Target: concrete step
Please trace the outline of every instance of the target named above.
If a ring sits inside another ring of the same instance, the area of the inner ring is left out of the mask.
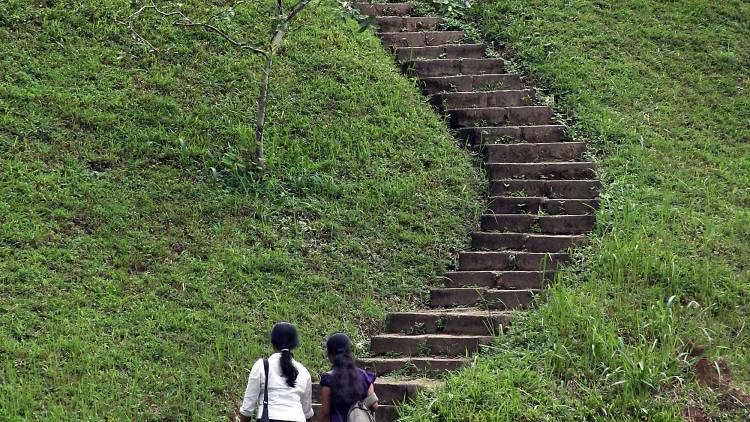
[[[392,405],[381,405],[375,413],[375,422],[395,422],[398,418],[397,407]],[[315,415],[314,420],[318,420],[318,415],[320,415],[321,409],[320,403],[314,403],[313,408]]]
[[[483,214],[481,218],[480,226],[483,232],[493,232],[530,233],[538,234],[557,235],[574,235],[588,233],[595,227],[596,219],[594,215],[554,215],[544,216],[529,214]]]
[[[428,379],[406,379],[394,377],[378,377],[375,382],[374,387],[381,404],[395,404],[414,399],[421,389],[435,387],[439,385],[439,381]],[[321,387],[317,381],[313,385],[313,402],[318,403],[322,400],[320,395]]]
[[[396,355],[403,356],[464,356],[475,353],[479,350],[480,345],[489,345],[492,341],[492,336],[469,335],[431,334],[417,335],[383,334],[371,337],[371,355],[376,356]]]
[[[458,269],[461,271],[509,271],[513,270],[526,271],[554,271],[556,268],[569,262],[571,257],[566,253],[541,253],[510,251],[465,251],[459,253],[459,262]]]
[[[442,45],[421,47],[396,47],[395,52],[398,62],[401,63],[412,60],[427,59],[448,59],[485,58],[486,44],[446,44]]]
[[[359,2],[355,4],[363,15],[372,16],[405,16],[410,14],[413,8],[412,4],[406,3],[371,3]]]
[[[412,60],[403,63],[402,68],[405,73],[420,77],[449,76],[459,75],[463,74],[472,75],[486,74],[490,73],[494,74],[503,72],[504,63],[501,59],[480,58],[441,59]]]
[[[498,107],[476,108],[451,109],[447,111],[451,125],[457,128],[507,124],[516,125],[545,125],[551,122],[552,118],[552,112],[550,108],[546,106],[520,106],[518,107]]]
[[[523,309],[530,306],[537,291],[533,290],[500,290],[469,288],[441,288],[431,290],[430,299],[430,306],[437,307],[474,306],[481,306],[490,309],[500,309],[504,310]]]
[[[430,377],[436,377],[441,375],[448,371],[453,371],[458,369],[469,361],[465,358],[437,358],[431,357],[381,358],[364,358],[358,360],[358,365],[379,375],[391,374],[395,373],[404,374],[411,374]]]
[[[491,180],[502,179],[511,179],[515,178],[528,179],[541,179],[545,180],[556,179],[596,179],[595,166],[593,162],[541,162],[537,163],[491,163],[486,165]]]
[[[512,290],[518,289],[537,290],[542,288],[553,281],[555,272],[551,271],[544,272],[538,271],[451,271],[444,274],[444,283],[446,288],[481,287],[489,289]]]
[[[495,312],[489,312],[485,310],[471,309],[461,309],[459,310],[446,310],[442,311],[424,310],[409,312],[397,312],[389,313],[387,317],[387,325],[389,333],[420,334],[452,334],[475,335],[491,335],[499,331],[499,326],[505,326],[510,322],[511,313]]]
[[[471,75],[449,76],[427,77],[422,78],[419,82],[423,90],[427,95],[431,95],[446,92],[459,92],[474,91],[482,89],[493,90],[518,90],[522,88],[522,83],[520,77],[516,74],[484,74],[482,75]]]
[[[430,30],[434,29],[442,22],[442,18],[436,17],[424,17],[402,16],[379,16],[375,18],[375,23],[377,26],[379,31],[384,33],[399,32],[412,32]]]
[[[509,144],[490,144],[484,146],[485,161],[488,163],[502,163],[504,162],[511,163],[545,162],[556,161],[575,161],[581,159],[586,149],[585,143],[581,142],[556,142],[554,143],[531,143]]]
[[[431,97],[432,104],[443,110],[467,108],[508,107],[526,106],[530,105],[533,94],[531,90],[496,90],[494,91],[464,92],[450,92],[437,94]]]
[[[491,181],[490,192],[490,196],[516,196],[517,194],[521,196],[540,196],[558,199],[594,199],[599,197],[601,183],[597,180],[590,179],[586,180],[544,180],[532,179],[528,180],[518,179],[500,179]]]
[[[556,235],[517,233],[475,232],[471,234],[471,247],[475,250],[493,250],[497,251],[510,250],[544,253],[553,253],[565,251],[573,247],[581,244],[585,242],[586,237],[581,235]]]
[[[539,143],[556,143],[562,141],[565,137],[566,126],[562,125],[546,124],[544,125],[518,125],[495,127],[496,126],[480,127],[467,127],[458,129],[458,134],[461,139],[465,140],[474,145],[512,143],[518,142]]]
[[[462,31],[423,31],[421,32],[382,32],[378,33],[385,47],[414,47],[435,46],[447,44],[457,44],[463,39],[464,35]]]
[[[511,197],[500,196],[496,197],[490,197],[488,203],[488,210],[493,213],[498,214],[533,214],[544,213],[550,215],[570,214],[575,215],[593,214],[599,208],[599,201],[595,199],[553,199],[542,197]]]

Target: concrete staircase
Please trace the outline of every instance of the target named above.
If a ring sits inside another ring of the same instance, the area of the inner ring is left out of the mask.
[[[564,126],[554,122],[552,109],[534,104],[533,93],[517,74],[505,73],[502,59],[486,58],[487,45],[465,42],[463,32],[440,30],[441,18],[409,16],[413,7],[406,3],[359,4],[360,11],[375,17],[383,45],[393,52],[404,73],[415,77],[438,111],[445,114],[463,143],[483,154],[490,181],[486,212],[481,218],[481,231],[471,234],[471,249],[460,253],[457,269],[444,274],[444,286],[430,291],[429,310],[392,313],[388,316],[386,332],[372,337],[371,356],[360,360],[360,365],[380,374],[376,389],[385,406],[377,420],[390,421],[395,419],[395,404],[411,399],[423,386],[432,386],[443,373],[460,368],[510,320],[514,310],[529,307],[538,292],[553,279],[555,269],[569,261],[568,249],[585,241],[585,234],[593,229],[600,185],[595,174],[594,164],[585,160],[586,147],[583,143],[566,141]]]

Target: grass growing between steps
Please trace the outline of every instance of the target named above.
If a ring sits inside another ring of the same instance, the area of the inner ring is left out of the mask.
[[[580,252],[580,264],[543,296],[538,308],[524,315],[475,366],[449,377],[444,389],[424,397],[405,412],[405,420],[585,420],[604,419],[683,420],[686,411],[718,420],[747,420],[750,414],[749,400],[733,387],[750,392],[750,215],[750,50],[750,4],[739,1],[557,1],[477,0],[471,14],[488,40],[504,44],[534,85],[548,89],[557,110],[569,118],[574,138],[589,141],[600,161],[600,175],[604,182],[603,205],[591,244]],[[704,387],[696,381],[692,344],[705,346],[709,362],[725,362],[722,386]]]
[[[367,350],[366,333],[389,310],[409,307],[424,289],[424,282],[447,266],[476,218],[481,176],[412,84],[402,77],[375,37],[339,20],[339,13],[329,2],[303,13],[276,63],[268,138],[269,171],[265,176],[243,173],[235,145],[251,140],[260,59],[240,54],[212,35],[176,29],[152,16],[144,18],[137,28],[161,51],[152,52],[133,42],[129,30],[114,21],[132,12],[135,4],[128,0],[33,2],[13,0],[0,3],[0,370],[0,420],[222,420],[243,388],[251,362],[268,351],[266,337],[272,323],[286,318],[301,327],[302,344],[296,355],[314,374],[324,368],[323,339],[333,331],[344,330],[354,335],[360,349]],[[184,10],[197,17],[218,13],[217,25],[257,41],[266,38],[272,1],[246,2],[231,13],[224,1],[187,3]]]

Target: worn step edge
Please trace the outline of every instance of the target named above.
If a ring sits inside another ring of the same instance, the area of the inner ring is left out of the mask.
[[[388,313],[386,322],[387,333],[413,335],[418,334],[443,334],[466,335],[491,335],[499,331],[499,326],[508,326],[513,316],[512,312],[482,310],[478,309],[451,309],[433,310],[429,309],[410,312],[394,312]]]
[[[486,44],[441,44],[437,45],[420,47],[395,47],[393,50],[399,64],[412,60],[426,60],[444,58],[485,58]]]
[[[392,354],[398,354],[404,356],[447,356],[458,357],[477,352],[482,346],[491,344],[493,337],[489,335],[441,334],[425,334],[417,335],[395,334],[377,334],[371,338],[371,355],[376,356],[388,356]]]
[[[432,376],[439,376],[447,372],[456,370],[470,361],[468,358],[414,357],[384,358],[379,357],[375,358],[364,358],[358,359],[358,366],[372,371],[379,375],[405,372],[411,374],[419,374]]]
[[[441,383],[440,381],[426,378],[410,378],[412,379],[394,377],[378,376],[374,384],[375,392],[378,396],[381,404],[397,404],[405,401],[414,399],[421,389],[438,387]],[[313,402],[320,402],[321,387],[319,382],[313,382]]]
[[[554,199],[538,196],[530,197],[526,196],[522,197],[514,196],[488,196],[488,202],[487,209],[491,214],[522,215],[529,214],[534,215],[543,212],[548,216],[565,215],[590,215],[595,213],[599,206],[599,199]]]
[[[454,307],[463,306],[483,306],[489,309],[500,309],[504,310],[523,309],[527,308],[533,303],[534,297],[541,291],[537,289],[525,289],[509,290],[478,288],[435,288],[430,290],[430,305],[436,308]]]
[[[486,163],[487,170],[492,180],[513,179],[559,180],[596,180],[596,166],[594,162],[588,161],[561,161],[559,162],[514,163]]]
[[[568,250],[584,243],[587,237],[580,234],[554,234],[518,232],[503,232],[479,231],[470,233],[471,241],[471,248],[475,251],[519,251],[541,253],[556,253]]]
[[[442,277],[445,288],[482,288],[506,290],[512,290],[516,289],[525,290],[535,290],[543,288],[554,280],[554,271],[448,271]],[[508,312],[509,318],[514,314],[512,312]]]
[[[407,16],[413,9],[413,5],[408,3],[377,3],[357,2],[356,7],[360,10],[362,14],[370,16],[386,15],[389,16]]]

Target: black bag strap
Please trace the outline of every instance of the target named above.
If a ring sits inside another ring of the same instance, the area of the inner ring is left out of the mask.
[[[262,414],[260,418],[260,422],[269,422],[269,417],[268,394],[268,390],[269,368],[269,364],[268,359],[264,358],[263,361],[265,378],[264,379],[264,393]]]

